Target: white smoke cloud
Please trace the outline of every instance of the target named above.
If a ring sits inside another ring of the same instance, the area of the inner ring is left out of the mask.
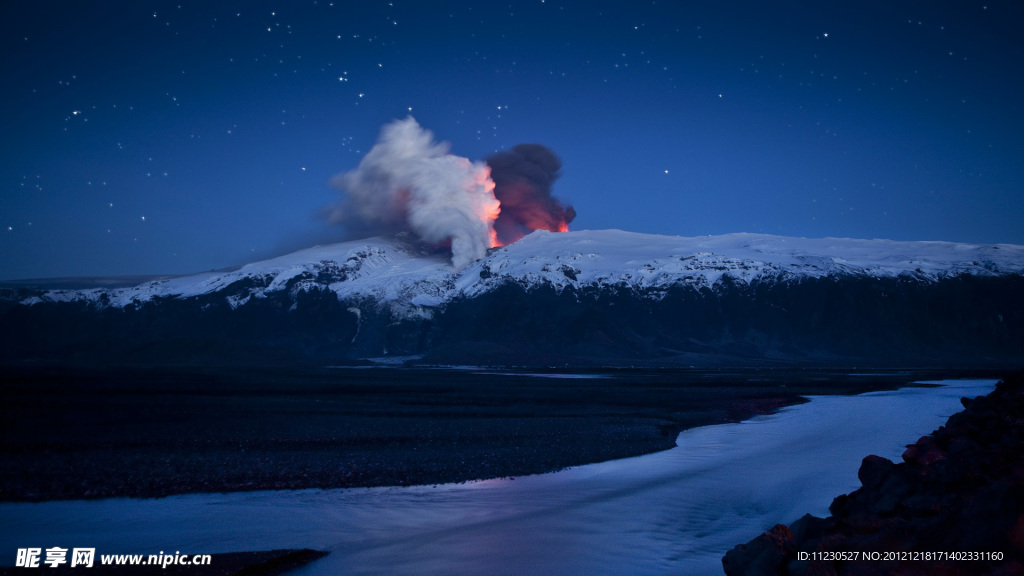
[[[335,177],[331,183],[344,193],[342,201],[327,208],[327,221],[355,230],[377,233],[408,229],[427,242],[436,244],[451,243],[453,264],[458,270],[485,256],[493,237],[493,222],[501,208],[493,193],[494,184],[490,177],[490,168],[485,164],[449,154],[448,143],[435,143],[432,132],[423,129],[411,116],[384,126],[376,144],[353,171]]]

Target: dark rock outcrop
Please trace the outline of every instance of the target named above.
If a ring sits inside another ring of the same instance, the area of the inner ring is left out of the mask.
[[[838,496],[830,506],[831,517],[823,519],[807,515],[789,527],[778,525],[747,544],[737,546],[724,557],[723,566],[727,575],[847,575],[872,574],[913,575],[1024,574],[1024,373],[1003,380],[989,396],[962,400],[965,410],[949,418],[947,424],[907,448],[899,464],[877,456],[866,456],[858,473],[863,487],[847,495]]]

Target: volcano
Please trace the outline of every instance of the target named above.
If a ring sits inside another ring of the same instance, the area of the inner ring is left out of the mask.
[[[939,367],[1014,366],[1024,359],[1024,246],[843,239],[812,239],[746,234],[683,238],[609,230],[554,233],[538,230],[459,269],[446,256],[406,235],[372,238],[314,247],[230,270],[148,280],[90,279],[5,283],[0,290],[0,333],[3,361],[332,364],[369,363],[706,367],[830,365],[834,366]]]

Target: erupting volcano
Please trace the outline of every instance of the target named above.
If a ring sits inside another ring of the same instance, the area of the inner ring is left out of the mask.
[[[332,184],[344,194],[339,202],[326,208],[327,222],[343,225],[352,238],[410,230],[426,243],[451,246],[453,264],[458,270],[485,256],[488,248],[509,244],[538,229],[565,233],[576,212],[552,196],[552,184],[559,176],[561,162],[550,149],[538,144],[521,144],[491,156],[483,163],[449,154],[449,144],[435,142],[432,132],[423,129],[411,116],[384,126],[377,142],[356,169],[332,179]]]

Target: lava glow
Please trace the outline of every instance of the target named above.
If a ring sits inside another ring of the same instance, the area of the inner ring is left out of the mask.
[[[568,223],[564,218],[554,219],[537,219],[530,222],[511,226],[506,222],[498,223],[498,219],[501,213],[501,205],[499,201],[496,209],[487,215],[489,222],[490,246],[494,248],[514,243],[534,230],[546,230],[552,232],[562,233],[570,231]],[[495,227],[496,223],[502,231],[499,238],[499,230]]]
[[[476,184],[483,187],[485,194],[495,201],[485,203],[483,208],[484,212],[482,216],[487,225],[491,248],[502,246],[498,239],[494,224],[501,212],[500,202],[494,197],[495,183],[490,176],[491,169],[486,166],[476,172]]]

